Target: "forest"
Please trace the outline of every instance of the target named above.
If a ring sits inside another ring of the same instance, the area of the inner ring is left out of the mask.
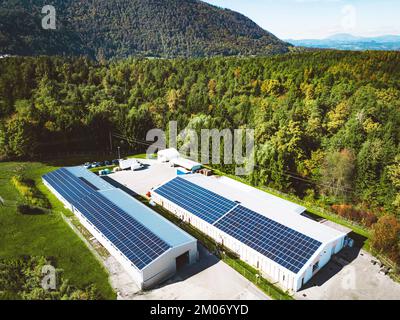
[[[128,59],[106,63],[94,62],[88,58],[40,57],[14,57],[0,60],[0,154],[1,160],[18,159],[35,159],[41,155],[64,151],[109,150],[109,132],[115,132],[142,142],[148,130],[155,128],[165,129],[170,120],[177,121],[180,130],[184,128],[200,129],[249,128],[255,130],[256,146],[256,170],[246,178],[251,184],[270,187],[328,207],[340,216],[357,222],[391,238],[386,240],[376,237],[376,248],[387,251],[393,260],[400,260],[399,240],[400,192],[400,52],[360,52],[316,51],[265,57],[226,57],[179,59]],[[146,150],[146,146],[132,141],[130,148],[142,152]],[[232,167],[220,165],[217,168],[232,174]]]
[[[202,57],[218,55],[262,55],[288,52],[293,46],[279,39],[243,15],[233,11],[216,7],[204,2],[195,0],[115,0],[111,2],[107,0],[86,1],[72,0],[49,0],[44,3],[42,0],[1,0],[0,5],[0,54],[7,54],[27,56],[42,55],[58,55],[75,56],[84,55],[100,61],[116,58],[125,58],[131,56],[143,56],[168,58],[177,57]],[[54,6],[56,14],[56,30],[44,30],[41,25],[42,19],[45,15],[40,13],[44,4]]]

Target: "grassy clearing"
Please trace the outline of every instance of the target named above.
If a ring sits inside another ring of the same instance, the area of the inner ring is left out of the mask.
[[[144,159],[148,159],[148,156],[145,152],[144,154],[139,154],[126,157],[128,158]],[[157,155],[155,154],[149,156],[152,156],[150,157],[157,158]]]
[[[68,216],[73,215],[69,210],[65,209],[55,196],[51,194],[42,182],[41,175],[57,168],[39,163],[22,163],[10,162],[8,163],[0,163],[0,196],[6,200],[6,206],[0,206],[0,258],[16,258],[24,255],[53,257],[57,262],[57,268],[63,269],[63,277],[69,280],[71,284],[81,288],[94,284],[104,299],[115,299],[115,295],[108,281],[108,274],[102,265],[93,255],[84,243],[64,221],[61,214]],[[34,181],[37,188],[49,200],[53,210],[50,214],[40,215],[20,215],[15,204],[23,203],[24,199],[12,184],[11,179],[17,172],[22,172],[26,178]]]

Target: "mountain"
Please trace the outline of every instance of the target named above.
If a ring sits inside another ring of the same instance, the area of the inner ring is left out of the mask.
[[[138,56],[169,57],[193,57],[223,55],[264,55],[289,52],[291,45],[282,41],[243,15],[233,11],[216,7],[196,0],[76,0],[2,0],[0,6],[0,54],[27,55],[85,55],[99,59],[121,58],[133,55]],[[41,12],[43,4],[55,6],[56,12],[57,30],[45,30],[41,28],[41,21],[44,16]]]
[[[296,46],[315,48],[335,49],[344,50],[400,50],[400,36],[394,35],[388,35],[376,37],[359,37],[349,34],[337,34],[324,39],[314,39],[292,40],[288,40],[286,41]]]

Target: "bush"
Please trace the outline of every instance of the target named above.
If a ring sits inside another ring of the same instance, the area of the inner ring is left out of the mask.
[[[351,205],[343,204],[339,205],[332,205],[332,210],[337,214],[342,217],[352,221],[360,223],[366,226],[366,227],[370,227],[378,221],[377,216],[373,213],[368,211],[360,210],[359,210],[355,208]]]
[[[377,223],[373,227],[373,231],[371,239],[371,244],[373,249],[387,256],[390,260],[396,264],[397,268],[400,268],[400,222],[395,216],[389,215],[385,215],[379,219]]]
[[[37,300],[94,300],[102,298],[94,285],[90,285],[85,287],[79,288],[70,284],[68,280],[63,278],[61,269],[56,269],[56,276],[57,278],[55,290],[45,290],[41,284],[43,277],[42,271],[44,266],[50,264],[55,266],[54,258],[50,262],[48,258],[41,256],[25,256],[20,258],[8,259],[0,259],[0,299]]]
[[[39,207],[49,209],[51,209],[51,205],[47,198],[37,188],[34,181],[29,179],[26,179],[19,175],[11,177],[11,182],[24,199],[27,204],[33,207]]]

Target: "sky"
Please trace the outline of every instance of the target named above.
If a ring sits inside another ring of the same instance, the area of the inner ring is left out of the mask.
[[[262,27],[282,39],[321,39],[339,33],[349,33],[358,36],[375,36],[393,34],[400,35],[400,0],[394,0],[202,0],[204,1],[225,8],[240,12],[250,18]]]

